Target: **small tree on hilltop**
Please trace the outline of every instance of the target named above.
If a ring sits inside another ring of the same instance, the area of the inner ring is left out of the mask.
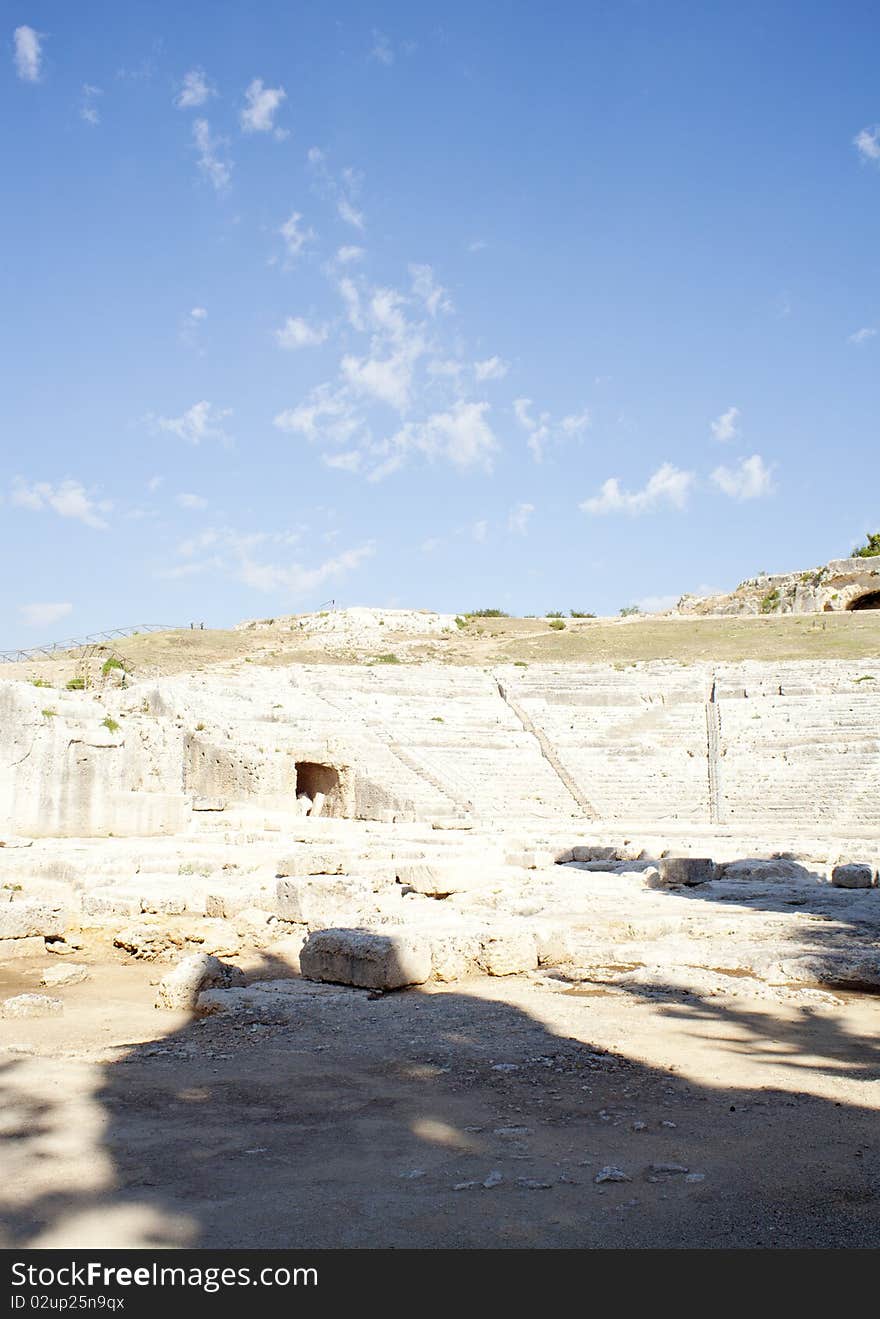
[[[852,557],[858,557],[865,558],[869,557],[880,556],[880,532],[868,533],[866,544],[855,548],[852,553]]]

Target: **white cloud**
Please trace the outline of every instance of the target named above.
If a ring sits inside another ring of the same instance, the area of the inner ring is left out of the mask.
[[[863,327],[847,337],[849,342],[856,345],[861,345],[877,335],[878,331],[873,327]]]
[[[476,253],[487,249],[488,244],[485,240],[477,239],[469,243],[466,250],[470,253]]]
[[[346,305],[346,311],[349,322],[354,328],[360,331],[364,330],[364,323],[359,292],[354,282],[349,278],[345,277],[340,280],[338,286],[339,291]]]
[[[303,218],[300,212],[293,211],[287,221],[281,226],[279,231],[285,242],[288,260],[292,262],[298,257],[306,246],[314,239],[315,235],[311,229],[303,229],[300,224]]]
[[[870,128],[863,128],[852,141],[864,161],[880,162],[880,125],[875,125]]]
[[[312,326],[301,317],[288,317],[283,327],[275,332],[276,341],[281,348],[292,350],[319,345],[325,342],[328,336],[328,332],[326,326]]]
[[[205,510],[208,506],[208,501],[204,497],[191,493],[181,493],[175,496],[175,501],[181,508],[198,511]]]
[[[523,501],[511,509],[508,518],[508,530],[512,533],[520,535],[527,535],[528,524],[534,509],[534,505]]]
[[[325,465],[333,469],[354,473],[361,469],[363,458],[361,450],[354,449],[332,454],[326,454],[321,457]]]
[[[631,515],[639,515],[663,504],[680,509],[684,508],[695,481],[694,473],[682,470],[669,463],[664,463],[650,478],[643,489],[633,492],[622,491],[618,478],[610,478],[603,483],[599,495],[586,500],[579,505],[582,510],[595,515],[602,515],[621,512]]]
[[[394,52],[389,38],[379,30],[373,29],[373,45],[370,52],[371,59],[386,66],[392,65],[394,61]]]
[[[199,118],[193,123],[193,138],[198,154],[198,168],[218,192],[224,191],[229,185],[231,178],[231,167],[228,161],[222,158],[220,153],[225,145],[225,139],[213,138],[207,119]]]
[[[83,121],[93,126],[97,126],[100,122],[100,116],[95,102],[97,97],[103,94],[101,88],[88,84],[84,84],[82,90],[82,98],[80,106],[80,116]]]
[[[18,77],[23,81],[35,83],[39,81],[41,72],[43,34],[25,24],[16,28],[13,35],[15,64]]]
[[[507,374],[509,369],[509,363],[505,361],[496,355],[484,360],[474,362],[473,366],[475,378],[479,382],[504,378]]]
[[[591,415],[588,409],[584,409],[581,413],[565,415],[559,424],[559,429],[565,437],[573,437],[581,435],[591,426]]]
[[[740,416],[740,411],[736,406],[731,406],[710,424],[711,433],[716,441],[724,443],[732,440],[740,434],[737,423]]]
[[[775,488],[772,478],[772,469],[766,465],[760,455],[755,454],[743,460],[734,468],[720,466],[713,471],[711,479],[725,494],[732,498],[742,501],[764,497],[774,493]]]
[[[454,309],[445,289],[435,281],[434,274],[431,266],[426,264],[410,264],[409,271],[412,282],[412,292],[423,301],[426,309],[431,317],[435,317],[438,311],[450,312]]]
[[[159,489],[165,478],[161,476],[153,476],[147,483],[147,488],[152,493]]]
[[[361,546],[345,551],[313,568],[308,568],[297,562],[286,565],[259,562],[247,557],[243,558],[236,576],[245,584],[264,592],[283,590],[295,596],[303,596],[330,582],[339,580],[358,568],[363,562],[375,554],[375,542],[369,542]]]
[[[473,540],[478,543],[483,543],[487,540],[489,529],[489,523],[485,520],[479,520],[472,524],[471,531],[471,535]]]
[[[294,408],[283,411],[274,418],[274,425],[284,432],[301,436],[310,442],[325,441],[336,445],[347,443],[360,425],[350,401],[342,390],[334,392],[329,386],[323,385],[314,390],[306,401]]]
[[[447,411],[433,414],[425,422],[408,424],[384,445],[376,446],[377,453],[387,452],[386,459],[371,473],[372,479],[380,479],[401,465],[408,451],[415,450],[432,459],[442,458],[461,468],[482,467],[489,472],[492,467],[492,456],[499,446],[496,438],[486,418],[489,408],[489,403],[460,401]]]
[[[342,373],[349,385],[358,393],[387,404],[401,413],[407,410],[410,399],[410,390],[412,379],[412,363],[406,354],[400,353],[383,359],[375,357],[359,358],[352,355],[344,356],[341,363]]]
[[[102,514],[110,511],[112,504],[108,501],[95,501],[78,481],[68,479],[55,486],[45,482],[29,483],[20,478],[16,478],[11,496],[12,504],[37,512],[51,510],[62,517],[75,519],[95,529],[105,530],[108,525]]]
[[[174,103],[179,109],[189,109],[198,107],[206,103],[209,98],[217,95],[216,91],[208,81],[204,69],[197,67],[185,73],[180,91],[176,97]]]
[[[191,407],[177,418],[158,417],[159,428],[165,432],[174,434],[186,442],[196,446],[205,440],[217,440],[228,445],[231,441],[221,424],[225,418],[231,415],[231,409],[215,409],[207,400],[202,400]]]
[[[23,605],[19,609],[23,623],[27,626],[49,626],[70,614],[74,608],[71,602],[56,603],[42,602]]]
[[[363,213],[356,208],[350,199],[346,197],[341,197],[337,204],[337,210],[339,215],[345,222],[362,231],[365,226],[365,221]]]
[[[364,255],[364,249],[355,245],[344,245],[338,248],[336,255],[336,259],[339,264],[349,264],[360,261]]]
[[[191,347],[197,347],[199,340],[199,332],[200,328],[207,318],[208,314],[207,309],[200,306],[195,306],[183,317],[180,325],[179,336],[181,342]]]
[[[255,78],[245,91],[246,106],[241,110],[240,121],[242,131],[246,133],[269,132],[275,130],[274,118],[283,102],[287,99],[285,90],[281,87],[271,88],[266,87],[261,79]]]

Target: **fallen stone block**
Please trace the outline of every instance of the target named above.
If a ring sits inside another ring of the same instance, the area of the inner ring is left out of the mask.
[[[867,889],[873,887],[875,880],[875,874],[871,865],[863,863],[846,863],[833,866],[831,878],[832,886],[848,889]]]
[[[390,990],[423,983],[429,979],[432,969],[431,951],[427,941],[402,932],[380,934],[351,929],[324,929],[311,934],[303,947],[300,957],[302,973],[307,979],[331,982],[381,990]]]
[[[276,866],[276,878],[301,877],[315,875],[335,875],[345,873],[354,860],[352,854],[335,851],[319,850],[309,848],[281,859]]]
[[[443,982],[453,982],[467,977],[480,971],[481,940],[479,935],[463,933],[430,934],[433,978]]]
[[[5,1000],[0,1008],[0,1014],[5,1018],[42,1018],[61,1014],[63,1010],[63,1004],[62,1000],[44,995],[31,993],[26,993]]]
[[[140,900],[140,911],[145,914],[182,915],[187,911],[187,900],[185,896],[179,895],[159,895],[142,896]]]
[[[809,879],[814,877],[807,867],[793,860],[784,858],[763,859],[755,858],[745,858],[720,864],[716,868],[716,878],[729,881],[748,882],[757,880],[778,881]]]
[[[58,937],[63,935],[67,923],[66,914],[62,909],[48,904],[24,900],[0,904],[0,940],[28,938],[33,936]]]
[[[141,899],[138,894],[127,891],[105,888],[83,893],[81,900],[81,909],[84,916],[93,916],[122,915],[135,916],[141,914]]]
[[[399,884],[425,896],[436,898],[444,898],[456,892],[464,885],[462,880],[456,876],[456,866],[431,864],[426,862],[409,862],[396,866],[396,879]]]
[[[71,963],[64,963],[47,968],[43,973],[40,981],[41,985],[48,987],[58,987],[80,983],[90,978],[90,970],[86,965]]]
[[[114,937],[114,946],[121,948],[139,960],[154,960],[166,952],[174,948],[182,948],[185,943],[184,937],[177,932],[164,929],[158,925],[138,924],[122,928]]]
[[[208,797],[201,796],[193,798],[192,805],[193,812],[223,812],[226,808],[226,802],[223,798],[217,797]]]
[[[880,990],[880,953],[855,954],[843,953],[826,953],[784,959],[770,967],[765,974],[766,981],[771,984],[787,984],[794,983],[815,984],[836,988],[875,992]]]
[[[528,972],[536,969],[538,965],[537,941],[534,934],[529,931],[510,931],[484,939],[481,944],[480,959],[481,966],[490,976],[503,976]]]
[[[279,918],[314,927],[336,925],[355,920],[366,909],[373,906],[373,892],[371,884],[362,879],[321,875],[296,878],[282,878],[277,881],[276,898],[276,913]]]
[[[156,1007],[170,1010],[195,1008],[201,990],[216,988],[227,988],[244,985],[245,977],[240,968],[230,966],[211,954],[199,953],[185,958],[159,982],[157,994]]]
[[[661,883],[666,887],[693,886],[709,882],[715,878],[715,864],[710,858],[668,857],[660,860],[658,869]]]
[[[576,957],[570,932],[563,926],[539,925],[534,928],[538,961],[539,966],[559,966],[574,962]]]
[[[43,956],[46,952],[48,947],[44,939],[40,936],[29,936],[20,938],[0,940],[0,962],[25,959]]]

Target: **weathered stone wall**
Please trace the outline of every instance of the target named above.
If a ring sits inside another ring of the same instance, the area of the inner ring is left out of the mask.
[[[744,581],[732,593],[703,597],[685,595],[678,601],[677,612],[686,614],[709,615],[803,614],[818,612],[838,612],[850,610],[865,596],[880,591],[880,556],[869,558],[851,558],[834,560],[819,568],[788,574],[764,575]]]

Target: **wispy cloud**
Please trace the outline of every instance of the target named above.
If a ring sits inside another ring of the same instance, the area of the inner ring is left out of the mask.
[[[194,347],[198,345],[199,332],[202,326],[207,319],[208,315],[207,309],[201,306],[195,306],[182,318],[179,335],[181,342],[190,347]]]
[[[279,232],[284,240],[288,264],[294,262],[300,255],[305,247],[313,241],[315,236],[313,230],[300,226],[303,218],[301,212],[293,211],[287,221],[280,227]]]
[[[226,139],[212,137],[209,123],[205,118],[198,118],[193,125],[193,137],[198,156],[198,166],[200,171],[210,182],[217,192],[221,192],[228,188],[231,178],[231,164],[221,155],[226,144]]]
[[[85,83],[82,88],[82,95],[80,105],[80,118],[85,122],[96,127],[100,122],[100,116],[97,106],[97,98],[103,94],[101,88]]]
[[[711,479],[726,495],[739,501],[744,501],[765,497],[775,492],[775,487],[772,477],[772,468],[766,464],[760,455],[756,454],[743,460],[735,467],[720,466],[713,471]]]
[[[31,483],[16,477],[10,499],[14,505],[36,512],[51,511],[62,517],[77,520],[94,529],[102,530],[107,529],[108,523],[103,515],[112,510],[112,504],[108,501],[95,500],[80,482],[70,479],[64,481],[57,485],[43,482]]]
[[[861,345],[877,335],[878,331],[873,327],[863,327],[848,336],[848,342],[857,345]]]
[[[213,407],[210,402],[202,399],[176,418],[160,417],[156,420],[161,431],[173,434],[188,443],[197,446],[204,441],[216,440],[227,446],[231,443],[231,439],[224,429],[222,423],[231,413],[231,409],[221,409]]]
[[[649,479],[645,486],[640,490],[629,492],[623,490],[617,478],[610,478],[603,483],[597,496],[587,499],[579,505],[582,510],[593,515],[605,515],[615,513],[623,513],[633,516],[642,514],[664,505],[678,509],[684,509],[695,481],[695,473],[682,470],[669,463],[664,463]]]
[[[527,502],[521,502],[512,508],[508,516],[508,529],[511,533],[519,535],[526,535],[531,516],[534,511],[534,505]]]
[[[412,282],[412,290],[415,295],[422,300],[425,307],[431,317],[436,317],[438,311],[449,312],[453,311],[453,305],[445,289],[436,281],[432,267],[426,264],[410,264],[409,271]]]
[[[737,423],[740,416],[740,410],[735,406],[731,406],[710,423],[710,427],[713,438],[718,442],[729,442],[738,436],[740,432]]]
[[[311,147],[307,153],[307,161],[314,177],[316,191],[325,199],[334,204],[338,215],[344,222],[361,231],[365,229],[365,216],[356,203],[362,182],[362,176],[356,171],[348,167],[342,169],[337,177],[328,165],[326,153],[318,147]]]
[[[536,415],[532,413],[533,403],[530,398],[516,398],[513,404],[515,416],[520,426],[527,434],[527,444],[536,462],[541,462],[549,445],[581,436],[589,427],[592,420],[588,409],[564,416],[557,422],[553,421],[549,412],[545,411]]]
[[[503,379],[509,371],[509,363],[505,361],[496,355],[486,359],[474,362],[473,367],[475,379],[479,382]]]
[[[309,566],[298,560],[288,561],[279,559],[278,551],[298,544],[302,539],[302,529],[285,532],[242,532],[227,527],[207,529],[178,546],[179,562],[162,574],[166,577],[179,578],[211,572],[219,573],[266,594],[281,591],[294,597],[303,597],[331,582],[341,581],[375,554],[376,544],[370,541],[346,550],[313,566]]]
[[[373,42],[370,52],[370,58],[376,62],[386,66],[391,66],[394,62],[394,51],[390,40],[387,35],[374,28],[372,35]]]
[[[200,511],[205,510],[208,506],[208,500],[203,497],[196,494],[183,492],[175,495],[175,501],[179,507],[189,510],[196,511]]]
[[[261,79],[255,78],[245,91],[245,105],[240,114],[240,124],[243,132],[248,134],[273,132],[278,140],[288,136],[288,131],[275,127],[275,116],[287,97],[283,87],[274,88],[266,87]]]
[[[216,90],[208,81],[205,71],[199,66],[185,73],[181,87],[174,101],[176,107],[182,109],[190,109],[199,107],[204,104],[212,97],[217,95]]]
[[[344,245],[339,247],[336,253],[336,261],[342,265],[351,264],[360,261],[364,255],[364,249],[355,245]]]
[[[23,81],[33,83],[39,82],[41,76],[43,35],[28,25],[23,25],[16,28],[13,35],[14,47],[14,59],[17,75]]]
[[[880,162],[880,125],[874,125],[869,128],[864,128],[853,138],[853,143],[863,161]]]
[[[317,346],[325,342],[328,336],[328,329],[324,326],[312,326],[305,319],[298,317],[288,317],[283,327],[275,332],[276,341],[281,348],[292,350],[308,347]]]
[[[50,626],[71,614],[74,606],[69,602],[39,602],[20,606],[19,611],[24,625],[31,627],[41,627]]]

